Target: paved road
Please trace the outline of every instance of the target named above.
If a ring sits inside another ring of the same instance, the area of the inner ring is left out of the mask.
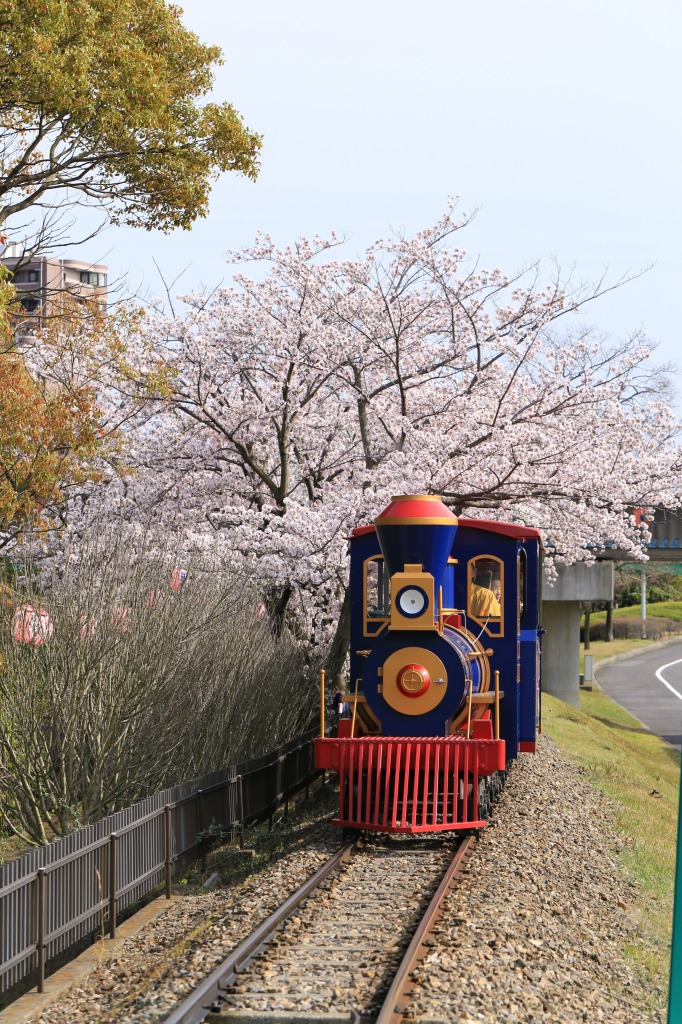
[[[628,659],[603,666],[595,665],[595,672],[600,686],[605,693],[665,740],[677,748],[682,750],[682,641],[658,648],[646,650]]]

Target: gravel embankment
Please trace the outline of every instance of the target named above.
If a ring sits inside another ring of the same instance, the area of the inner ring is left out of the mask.
[[[541,736],[538,755],[522,755],[510,776],[495,813],[470,862],[466,877],[450,897],[436,933],[437,943],[419,969],[420,990],[414,1004],[418,1020],[520,1024],[578,1024],[607,1021],[611,1024],[641,1024],[664,1021],[663,1013],[643,1009],[649,994],[643,981],[636,977],[621,952],[627,943],[636,940],[637,892],[614,859],[620,841],[610,825],[608,802],[584,781],[579,769],[568,761],[550,739]]]
[[[536,755],[522,755],[510,776],[493,821],[483,834],[461,886],[451,894],[431,952],[419,967],[413,1007],[417,1021],[462,1024],[580,1024],[607,1021],[617,1024],[663,1024],[663,1013],[643,1009],[648,993],[621,953],[627,941],[636,941],[637,895],[614,859],[618,840],[609,823],[609,807],[545,736]],[[85,985],[35,1018],[35,1024],[151,1024],[162,1019],[165,1012],[218,963],[237,942],[340,845],[340,834],[326,827],[270,867],[238,885],[181,898],[136,937],[127,940],[121,952],[91,973]]]

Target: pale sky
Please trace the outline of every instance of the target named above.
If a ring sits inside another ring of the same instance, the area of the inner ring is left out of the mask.
[[[250,128],[263,134],[262,171],[256,183],[225,175],[213,190],[210,214],[188,233],[161,234],[113,228],[86,246],[88,260],[108,262],[112,278],[127,272],[131,284],[160,292],[154,256],[169,281],[186,269],[174,292],[215,286],[227,275],[223,252],[249,243],[260,228],[285,245],[303,234],[337,232],[348,236],[347,255],[352,256],[393,227],[412,232],[432,223],[444,209],[449,195],[460,195],[461,210],[479,209],[476,220],[457,240],[486,267],[500,266],[507,274],[538,258],[554,257],[579,280],[600,275],[607,266],[612,278],[652,264],[645,276],[590,307],[588,319],[614,339],[638,327],[659,344],[662,361],[679,360],[677,295],[681,279],[680,134],[682,7],[671,0],[571,0],[420,0],[348,0],[334,5],[312,0],[252,0],[233,4],[216,0],[184,0],[184,24],[224,51],[225,65],[216,72],[215,98],[233,102]]]

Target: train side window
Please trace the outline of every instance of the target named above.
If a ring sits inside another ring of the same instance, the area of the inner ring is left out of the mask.
[[[364,606],[363,610],[365,623],[364,633],[368,636],[377,635],[388,621],[390,616],[390,580],[384,564],[383,556],[375,556],[364,561]]]
[[[474,557],[468,563],[467,614],[482,624],[490,636],[503,636],[504,588],[504,565],[501,559],[488,555]]]
[[[527,552],[521,547],[518,557],[518,611],[519,621],[523,618],[526,605],[526,589],[527,567]]]

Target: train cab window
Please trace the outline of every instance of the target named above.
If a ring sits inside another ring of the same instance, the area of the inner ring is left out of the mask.
[[[376,556],[366,560],[364,564],[364,632],[367,637],[377,635],[388,621],[390,616],[390,600],[389,587],[390,581],[382,556]]]
[[[490,636],[503,636],[504,582],[504,566],[501,560],[493,556],[483,555],[470,560],[468,566],[467,614],[481,623]]]

